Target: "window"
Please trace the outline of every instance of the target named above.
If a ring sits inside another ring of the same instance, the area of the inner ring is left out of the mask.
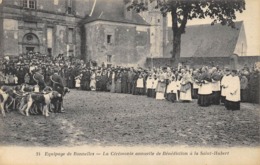
[[[70,7],[68,7],[67,12],[68,14],[72,14],[72,8]]]
[[[71,7],[72,7],[72,0],[68,0],[68,6]]]
[[[53,46],[52,47],[53,43],[53,28],[47,28],[47,44],[48,48],[52,48]]]
[[[112,42],[112,35],[107,35],[107,44],[111,44]]]
[[[36,0],[23,0],[23,7],[26,8],[32,9],[36,9]]]
[[[47,51],[48,51],[48,55],[51,56],[52,56],[52,48],[48,48]]]
[[[73,43],[73,28],[69,28],[68,35],[68,43],[71,43],[69,44]]]
[[[160,23],[160,19],[158,19],[158,23]]]
[[[69,55],[70,57],[74,57],[74,50],[69,50]]]
[[[72,0],[67,0],[67,12],[68,14],[72,14]]]
[[[107,55],[107,62],[110,63],[111,63],[112,55]]]
[[[58,5],[59,4],[59,0],[54,0],[54,5]]]

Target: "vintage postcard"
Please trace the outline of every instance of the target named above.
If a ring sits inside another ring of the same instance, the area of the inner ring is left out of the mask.
[[[126,165],[130,164],[175,165],[183,164],[204,165],[260,165],[260,103],[260,1],[256,0],[0,0],[0,161],[0,165],[69,165],[73,164],[84,165]]]

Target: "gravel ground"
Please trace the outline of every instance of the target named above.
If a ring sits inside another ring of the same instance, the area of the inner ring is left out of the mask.
[[[174,146],[178,145],[191,146],[215,146],[219,147],[242,146],[259,146],[260,142],[260,130],[259,126],[260,118],[260,113],[259,105],[255,105],[246,103],[241,104],[241,111],[228,111],[222,106],[198,107],[195,100],[191,103],[172,103],[165,101],[161,101],[143,96],[136,96],[124,94],[116,94],[97,92],[93,92],[72,90],[66,97],[64,104],[67,113],[57,114],[51,113],[50,117],[46,118],[40,115],[36,115],[27,117],[21,115],[17,112],[12,112],[8,113],[6,118],[0,117],[0,145],[33,146],[70,146],[89,145],[112,146],[125,145],[129,146],[136,145],[165,145]]]

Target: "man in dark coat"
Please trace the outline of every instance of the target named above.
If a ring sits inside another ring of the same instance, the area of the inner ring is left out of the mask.
[[[34,71],[36,72],[33,74],[33,77],[34,83],[32,84],[37,85],[35,84],[39,85],[39,88],[41,92],[46,86],[44,79],[44,75],[43,77],[41,69],[38,69]]]
[[[129,94],[133,93],[133,89],[134,77],[134,73],[132,69],[131,68],[129,72],[128,70],[127,84],[128,88],[127,86],[128,92]]]
[[[127,87],[128,85],[128,74],[126,69],[124,69],[122,74],[121,83],[122,93],[128,93]]]
[[[58,69],[55,69],[54,72],[55,73],[51,76],[50,77],[51,83],[52,81],[52,86],[50,87],[54,88],[52,89],[60,93],[62,96],[60,100],[55,100],[56,102],[54,104],[54,111],[57,112],[65,112],[63,107],[63,103],[64,89],[64,85],[63,81],[64,82],[62,78],[58,73]]]
[[[252,103],[259,103],[260,99],[259,95],[260,91],[259,92],[260,73],[257,71],[253,71],[250,76],[248,84],[250,85],[248,85],[249,87],[249,101]]]

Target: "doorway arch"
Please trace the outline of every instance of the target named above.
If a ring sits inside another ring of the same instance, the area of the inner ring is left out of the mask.
[[[39,48],[40,44],[39,39],[34,33],[29,33],[25,34],[23,38],[22,43],[23,54],[27,54],[29,52],[39,52]]]

